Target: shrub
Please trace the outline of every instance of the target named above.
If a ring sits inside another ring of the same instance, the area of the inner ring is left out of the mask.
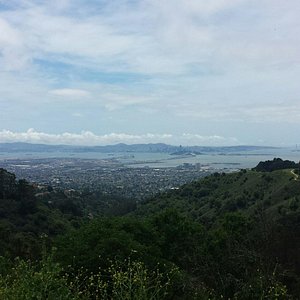
[[[121,300],[151,300],[166,299],[173,280],[179,273],[178,269],[174,268],[168,272],[162,273],[157,269],[153,271],[148,270],[142,262],[132,261],[128,259],[122,262],[115,261],[115,262],[110,261],[110,266],[105,270],[100,270],[95,273],[86,273],[82,270],[74,274],[67,273],[58,263],[54,262],[52,256],[41,259],[42,261],[33,263],[29,261],[18,259],[15,260],[14,267],[7,272],[7,268],[8,264],[1,260],[1,266],[6,266],[5,273],[1,267],[0,284],[0,299],[7,300],[77,300],[98,299],[104,300],[108,299]]]

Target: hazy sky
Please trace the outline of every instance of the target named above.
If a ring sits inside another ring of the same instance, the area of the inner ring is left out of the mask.
[[[300,0],[96,0],[0,0],[0,141],[19,141],[78,144],[107,144],[116,143],[163,142],[172,144],[225,145],[245,144],[292,145],[300,142]]]

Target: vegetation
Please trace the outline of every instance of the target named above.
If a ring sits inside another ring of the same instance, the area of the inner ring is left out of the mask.
[[[91,195],[83,193],[67,198],[56,192],[36,197],[35,187],[23,181],[16,181],[14,175],[1,169],[0,176],[0,231],[1,239],[0,282],[0,299],[223,299],[297,299],[300,294],[300,182],[291,168],[266,172],[244,170],[230,174],[214,174],[199,181],[184,185],[178,190],[163,193],[135,207],[127,208],[120,213],[113,213],[99,209],[99,205]],[[95,213],[88,217],[92,209]],[[67,205],[63,204],[68,199]]]
[[[254,169],[257,171],[270,172],[275,170],[290,169],[299,169],[300,165],[298,162],[298,164],[292,161],[287,160],[283,160],[279,158],[274,158],[272,161],[270,160],[264,162],[260,162]]]
[[[40,236],[45,234],[50,237],[56,236],[78,226],[90,218],[103,215],[109,216],[114,215],[122,215],[136,208],[135,201],[117,197],[112,197],[104,195],[99,192],[90,192],[85,190],[80,192],[72,191],[69,195],[61,190],[54,190],[50,187],[47,187],[47,191],[42,192],[35,186],[23,180],[16,180],[15,175],[10,173],[3,169],[0,169],[0,255],[10,256],[12,258],[19,256],[34,259],[38,258],[41,254],[41,241]]]
[[[118,261],[115,263],[111,262],[110,267],[106,270],[99,270],[95,273],[76,273],[76,276],[71,276],[57,263],[50,257],[44,258],[39,262],[33,264],[29,261],[17,259],[14,263],[14,267],[6,270],[7,274],[3,274],[3,268],[0,278],[0,298],[13,300],[18,299],[62,299],[60,300],[99,299],[104,300],[113,298],[121,300],[134,299],[141,299],[150,300],[161,299],[167,296],[170,283],[176,269],[169,273],[162,274],[158,270],[151,273],[146,269],[143,263],[128,260],[121,263]]]

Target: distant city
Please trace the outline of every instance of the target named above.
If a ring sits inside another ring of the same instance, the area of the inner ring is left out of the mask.
[[[99,191],[104,194],[123,196],[140,200],[169,189],[176,189],[183,184],[188,183],[215,172],[231,172],[240,169],[253,167],[261,160],[271,159],[276,156],[297,160],[299,153],[295,150],[270,147],[244,146],[226,147],[202,147],[198,146],[192,147],[172,146],[164,144],[151,144],[129,145],[121,144],[109,146],[89,147],[59,146],[40,145],[21,143],[0,144],[0,167],[15,173],[18,179],[25,179],[43,187],[50,187],[56,189],[87,191]]]

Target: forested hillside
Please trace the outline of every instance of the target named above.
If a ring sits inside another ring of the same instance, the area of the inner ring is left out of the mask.
[[[300,183],[293,169],[285,169],[272,172],[259,172],[248,170],[242,170],[239,172],[229,174],[221,173],[216,173],[199,181],[184,185],[178,190],[173,190],[162,194],[142,204],[134,214],[141,215],[148,215],[166,208],[172,207],[203,224],[211,225],[221,216],[228,212],[240,212],[250,217],[259,216],[262,212],[273,219],[277,219],[298,211],[300,196]]]
[[[135,206],[133,200],[117,213],[111,209],[122,200],[98,198],[94,195],[80,193],[69,196],[51,190],[43,194],[37,192],[35,187],[23,181],[16,182],[14,175],[2,170],[0,174],[1,236],[1,247],[0,272],[0,299],[299,299],[300,285],[300,182],[296,173],[292,168],[270,172],[262,172],[246,170],[230,174],[214,174],[201,180],[159,195]],[[17,252],[18,237],[23,248]]]
[[[263,161],[265,162],[261,162],[253,169],[257,171],[267,172],[271,172],[276,170],[291,169],[295,169],[298,171],[299,171],[300,165],[299,163],[295,163],[295,162],[287,160],[283,160],[280,158],[274,158],[273,160]]]
[[[0,256],[5,254],[11,257],[20,256],[31,258],[37,258],[40,253],[40,236],[45,235],[52,237],[65,232],[69,229],[77,227],[83,222],[96,216],[107,215],[122,215],[134,209],[136,205],[134,200],[104,195],[101,192],[52,190],[52,187],[39,187],[24,180],[17,180],[14,174],[10,173],[3,169],[0,169],[0,232],[1,236],[0,245]]]

